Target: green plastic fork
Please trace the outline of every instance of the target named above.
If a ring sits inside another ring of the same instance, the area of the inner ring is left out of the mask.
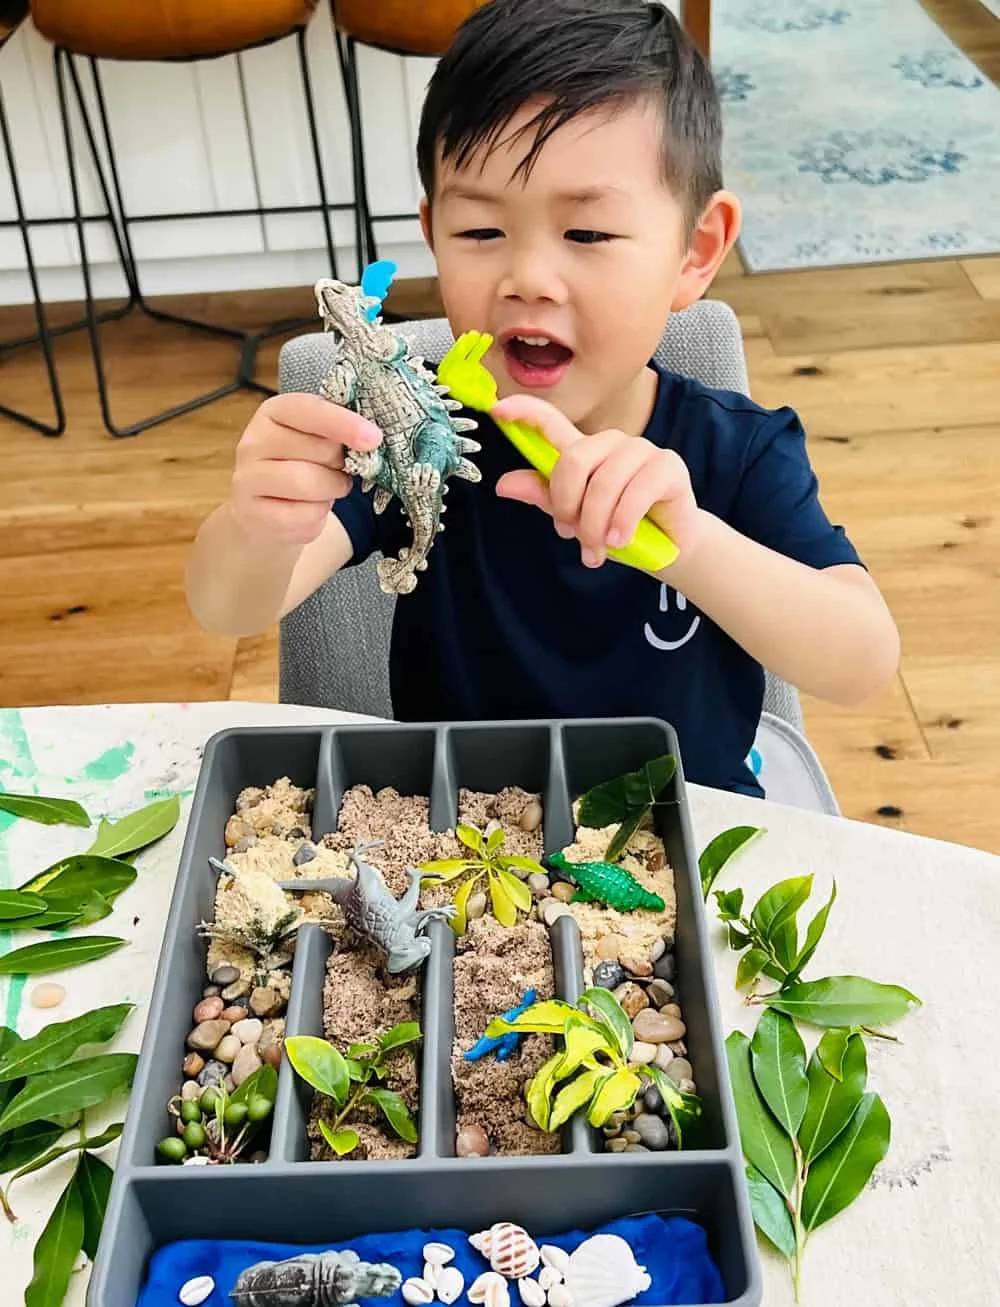
[[[496,381],[481,361],[493,343],[493,337],[487,333],[469,331],[460,336],[442,360],[437,370],[438,381],[448,389],[449,396],[470,409],[488,414],[498,399]],[[673,563],[678,556],[677,546],[663,530],[647,516],[640,521],[631,542],[624,546],[607,549],[608,555],[618,561],[647,572],[657,572]],[[532,466],[548,480],[560,454],[537,429],[523,422],[498,421],[497,426]]]

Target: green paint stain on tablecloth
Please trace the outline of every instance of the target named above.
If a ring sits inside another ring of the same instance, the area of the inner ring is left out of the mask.
[[[67,778],[67,783],[84,782],[109,782],[119,779],[130,767],[135,751],[134,745],[129,741],[121,745],[110,748],[82,769],[79,776],[75,778]]]
[[[2,710],[0,714],[0,772],[5,790],[17,792],[27,788],[37,793],[35,785],[37,770],[31,751],[21,715],[17,710]],[[27,977],[9,977],[3,1024],[15,1030]],[[0,887],[12,887],[12,881],[5,833],[19,819],[11,814],[0,814]],[[13,932],[0,932],[0,956],[10,952],[15,945]]]

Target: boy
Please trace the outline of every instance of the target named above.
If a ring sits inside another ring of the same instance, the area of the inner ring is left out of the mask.
[[[705,63],[667,10],[635,0],[491,0],[468,18],[431,79],[419,129],[418,161],[425,194],[421,216],[452,330],[487,330],[496,340],[485,362],[499,383],[499,418],[523,419],[539,427],[562,454],[548,484],[532,472],[485,415],[479,421],[481,484],[451,480],[446,526],[413,593],[396,600],[390,664],[394,715],[400,720],[653,715],[675,724],[689,780],[761,795],[746,762],[760,717],[765,666],[810,694],[847,704],[866,697],[892,679],[900,652],[895,624],[850,541],[823,514],[798,418],[667,373],[650,362],[669,315],[702,297],[739,233],[740,205],[720,182],[720,107]],[[395,501],[380,517],[343,469],[344,449],[371,449],[382,437],[359,416],[314,395],[286,394],[265,400],[238,443],[230,498],[203,523],[189,565],[188,596],[194,614],[208,630],[244,635],[267,629],[337,571],[377,550],[392,557],[410,538]],[[627,541],[647,512],[680,547],[677,561],[655,577],[606,559],[606,548]]]

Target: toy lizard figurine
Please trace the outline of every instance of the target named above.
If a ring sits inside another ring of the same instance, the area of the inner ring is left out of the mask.
[[[452,917],[456,910],[453,904],[417,909],[422,879],[414,868],[407,870],[411,883],[402,899],[394,900],[379,872],[361,860],[360,854],[382,842],[376,841],[354,848],[349,856],[356,870],[355,878],[302,878],[276,882],[282,890],[297,892],[326,892],[341,906],[346,923],[360,935],[384,950],[387,955],[386,971],[395,974],[417,969],[431,953],[431,941],[422,933],[428,921]]]
[[[547,860],[549,864],[573,879],[579,887],[570,902],[599,902],[622,911],[629,911],[639,908],[662,912],[665,907],[662,897],[646,890],[623,866],[605,862],[569,862],[564,853],[556,851]]]
[[[366,293],[366,285],[376,284],[385,293],[390,279],[383,270],[392,264],[378,263],[367,268],[360,287],[327,278],[315,284],[318,309],[326,330],[338,333],[336,361],[319,388],[322,395],[333,402],[356,410],[383,432],[383,443],[373,451],[347,451],[344,470],[361,477],[365,493],[375,487],[374,510],[381,514],[394,495],[400,502],[413,533],[412,545],[401,550],[398,559],[383,558],[376,564],[380,587],[385,593],[409,594],[417,584],[416,572],[424,570],[437,533],[442,530],[443,497],[449,476],[479,482],[481,471],[463,455],[480,450],[481,445],[461,433],[477,428],[476,420],[452,416],[452,411],[462,407],[423,365],[423,360],[410,354],[407,339],[383,324],[377,312],[381,297]]]
[[[507,1060],[515,1050],[524,1032],[513,1031],[494,1037],[483,1035],[464,1055],[464,1060],[475,1061],[479,1060],[491,1052],[495,1052],[498,1061]],[[538,992],[533,988],[526,991],[521,1003],[502,1014],[502,1019],[511,1023],[524,1013],[535,1001]]]

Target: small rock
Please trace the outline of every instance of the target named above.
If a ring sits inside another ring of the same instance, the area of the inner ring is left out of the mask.
[[[649,1152],[651,1150],[642,1144],[638,1143],[628,1145],[625,1151],[629,1153]]]
[[[236,1023],[232,1028],[231,1033],[237,1037],[242,1045],[255,1044],[260,1040],[263,1033],[263,1022],[257,1018],[247,1018]]]
[[[226,1075],[223,1081],[223,1086],[228,1094],[232,1094],[237,1087],[234,1079],[231,1073]]]
[[[620,1129],[625,1126],[629,1119],[629,1113],[625,1111],[619,1111],[612,1114],[608,1119],[608,1124],[617,1126]]]
[[[536,800],[531,800],[523,810],[519,820],[519,824],[522,830],[529,833],[537,830],[543,820],[543,812],[541,804]]]
[[[619,955],[619,960],[626,971],[630,975],[642,978],[652,976],[653,972],[653,965],[644,957],[633,952],[626,950]]]
[[[205,1061],[199,1053],[191,1052],[185,1058],[182,1067],[183,1073],[188,1077],[197,1077],[204,1067]]]
[[[243,997],[250,993],[251,987],[249,980],[238,979],[226,987],[222,991],[221,997],[227,1002]]]
[[[224,1008],[220,1015],[222,1019],[227,1020],[234,1024],[243,1020],[247,1017],[247,1007],[236,1004]]]
[[[233,815],[227,822],[225,828],[225,842],[230,850],[241,840],[253,834],[253,829],[239,817]]]
[[[66,990],[62,985],[52,982],[46,982],[36,985],[32,990],[30,1000],[33,1006],[40,1009],[49,1009],[57,1006],[66,998]]]
[[[651,1006],[661,1009],[663,1005],[671,1002],[674,996],[673,987],[667,982],[663,980],[653,979],[645,989]]]
[[[265,1026],[257,1045],[258,1054],[264,1062],[276,1069],[280,1066],[282,1051],[282,1036],[280,1031],[276,1029],[274,1025]]]
[[[220,1040],[214,1050],[213,1055],[218,1061],[231,1064],[243,1047],[237,1036],[227,1033]]]
[[[196,1024],[219,1018],[223,1012],[225,1005],[221,997],[213,996],[200,1001],[193,1009],[193,1018]]]
[[[529,887],[536,896],[543,897],[548,893],[550,885],[550,881],[548,876],[540,873],[530,873],[527,878],[527,883]]]
[[[664,1101],[660,1092],[654,1085],[646,1089],[643,1095],[643,1104],[647,1113],[658,1114],[662,1113],[664,1106]]]
[[[651,1151],[662,1151],[667,1149],[669,1145],[669,1134],[665,1123],[660,1116],[652,1113],[641,1113],[635,1118],[634,1127],[639,1137],[636,1142],[641,1142]]]
[[[237,1088],[252,1074],[261,1068],[262,1062],[258,1054],[257,1049],[253,1044],[245,1044],[239,1051],[233,1063],[231,1075]]]
[[[252,847],[258,843],[257,835],[251,835],[240,839],[233,847],[232,852],[239,854],[247,852]]]
[[[620,935],[610,934],[597,939],[596,952],[599,959],[618,961],[619,953],[623,948],[627,951],[628,941]]]
[[[633,1046],[631,1054],[629,1058],[629,1063],[633,1065],[644,1065],[653,1061],[656,1053],[656,1044],[646,1042],[639,1040],[635,1040]]]
[[[490,1151],[490,1141],[485,1131],[479,1125],[473,1124],[464,1125],[457,1133],[456,1140],[456,1157],[479,1157],[488,1156]]]
[[[677,1084],[682,1080],[689,1080],[693,1078],[693,1069],[690,1062],[683,1058],[672,1058],[665,1069],[668,1076]]]
[[[635,1129],[630,1129],[622,1132],[621,1136],[629,1144],[642,1142],[642,1136]]]
[[[606,1138],[611,1138],[616,1137],[621,1134],[621,1126],[617,1124],[613,1124],[609,1121],[603,1125],[602,1130],[603,1133]]]
[[[185,1282],[181,1287],[178,1293],[179,1302],[185,1307],[198,1307],[207,1300],[214,1290],[216,1284],[210,1275],[200,1275]]]
[[[615,988],[614,994],[630,1019],[634,1018],[642,1011],[648,1007],[648,1000],[641,986],[632,981],[628,981]]]
[[[189,1048],[201,1052],[211,1052],[228,1032],[230,1028],[230,1022],[219,1019],[202,1021],[189,1035],[186,1042]]]
[[[211,975],[211,980],[212,984],[220,987],[224,987],[232,984],[240,978],[240,972],[237,967],[230,965],[222,965],[215,970]]]
[[[544,924],[551,927],[559,917],[572,914],[568,905],[555,898],[549,898],[542,901],[539,907],[539,914]]]
[[[471,920],[480,918],[484,916],[487,905],[487,896],[484,891],[480,890],[470,895],[466,907],[466,912],[467,918]]]
[[[653,973],[655,977],[672,983],[676,978],[677,970],[675,957],[672,949],[667,948],[653,966]]]
[[[203,998],[218,997],[220,994],[220,988],[215,985],[208,985],[203,990]]]
[[[658,1005],[660,1011],[666,1015],[671,1015],[680,1018],[682,1017],[682,1011],[679,1005],[675,1003],[669,1003],[662,1006]]]
[[[662,937],[654,942],[649,951],[649,958],[650,962],[654,963],[662,957],[666,949],[666,942]]]
[[[681,1040],[671,1041],[668,1046],[675,1057],[687,1057],[687,1050],[685,1042],[682,1038]]]
[[[654,1060],[657,1066],[666,1071],[669,1066],[674,1059],[675,1055],[669,1045],[662,1044],[657,1046],[657,1052]]]
[[[302,866],[316,858],[316,852],[315,847],[308,841],[301,845],[293,857],[293,865],[298,866]]]
[[[683,1078],[678,1084],[678,1088],[680,1092],[690,1094],[696,1094],[696,1086],[694,1081],[690,1078]]]
[[[607,1139],[605,1146],[606,1151],[616,1153],[627,1151],[629,1146],[626,1140],[620,1137]]]
[[[576,892],[576,887],[565,881],[560,881],[552,886],[551,890],[552,896],[564,903],[569,903],[573,898]]]
[[[250,994],[250,1010],[258,1017],[265,1018],[277,1015],[283,1008],[284,1004],[279,994],[268,987],[255,987]]]
[[[638,1039],[653,1044],[667,1043],[682,1036],[687,1031],[684,1023],[674,1016],[660,1013],[651,1008],[645,1008],[633,1018],[633,1028]]]
[[[181,1098],[185,1101],[200,1098],[202,1086],[197,1081],[192,1079],[184,1082],[181,1091]]]
[[[295,826],[285,832],[284,838],[290,841],[301,841],[307,838],[306,831],[299,826]]]
[[[611,990],[617,989],[624,981],[625,977],[624,970],[617,961],[607,960],[598,963],[594,968],[592,982],[594,986]]]
[[[203,1088],[221,1083],[225,1078],[228,1072],[228,1067],[223,1063],[214,1059],[207,1061],[205,1066],[197,1078],[197,1083]]]

